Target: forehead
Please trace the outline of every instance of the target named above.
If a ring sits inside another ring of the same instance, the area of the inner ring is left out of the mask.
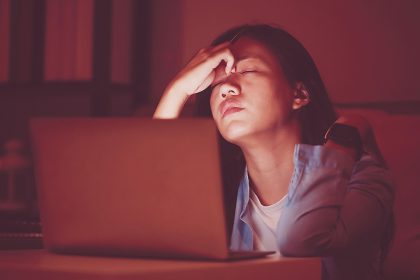
[[[239,60],[251,58],[262,61],[264,63],[274,68],[281,68],[278,64],[277,60],[273,53],[263,44],[256,40],[249,37],[242,37],[235,41],[232,45],[231,50],[235,58]]]

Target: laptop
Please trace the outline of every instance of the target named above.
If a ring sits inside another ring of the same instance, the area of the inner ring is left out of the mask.
[[[52,252],[88,255],[106,255],[144,257],[208,259],[221,260],[236,258],[248,258],[264,256],[274,252],[232,252],[228,250],[228,240],[225,216],[217,131],[212,119],[198,119],[157,120],[138,118],[38,118],[30,120],[30,128],[36,181],[45,247]]]

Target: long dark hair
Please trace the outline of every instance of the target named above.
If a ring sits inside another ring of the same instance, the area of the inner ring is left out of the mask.
[[[301,128],[302,142],[307,144],[318,145],[323,143],[323,138],[326,131],[336,119],[337,115],[329,98],[324,84],[321,78],[318,70],[310,55],[300,42],[287,32],[280,28],[262,24],[256,25],[242,25],[228,30],[216,38],[212,43],[213,46],[229,41],[233,42],[244,36],[249,37],[260,42],[266,46],[275,56],[284,73],[287,80],[292,88],[298,83],[302,83],[308,92],[310,97],[310,102],[297,111],[297,116]],[[227,221],[230,229],[232,225],[237,190],[240,181],[244,173],[245,163],[241,150],[236,146],[228,142],[220,136],[220,144],[221,150],[223,179],[226,190],[226,204],[228,216]],[[211,117],[210,102],[211,89],[206,89],[204,93],[197,94],[196,107],[196,115],[203,117]]]

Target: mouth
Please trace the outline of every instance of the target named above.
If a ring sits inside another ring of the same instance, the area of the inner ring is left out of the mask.
[[[240,103],[230,100],[227,100],[223,102],[222,103],[220,106],[220,112],[221,118],[225,118],[227,116],[241,111],[244,110],[244,109]]]

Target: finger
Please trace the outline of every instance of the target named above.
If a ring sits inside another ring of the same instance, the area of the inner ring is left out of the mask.
[[[229,59],[225,60],[226,64],[225,71],[228,76],[232,71],[233,67],[235,61],[234,60],[232,55],[232,59]]]
[[[228,47],[231,44],[228,42],[226,42],[215,46],[211,46],[203,48],[202,48],[196,53],[199,54],[204,54],[208,56],[209,57],[213,56],[213,55],[218,53],[219,51],[224,49]]]
[[[228,75],[231,71],[233,67],[235,60],[233,55],[230,49],[226,48],[221,50],[211,56],[212,62],[212,67],[215,68],[219,66],[222,61],[224,61],[226,65],[225,68],[226,75],[227,73]]]

